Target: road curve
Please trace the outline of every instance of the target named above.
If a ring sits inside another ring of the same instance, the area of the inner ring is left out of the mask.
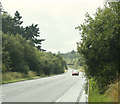
[[[71,75],[71,71],[70,69],[67,73],[50,77],[48,77],[37,79],[25,81],[2,85],[2,102],[76,102],[82,89],[85,82],[85,80],[82,76],[82,74],[81,72],[79,76],[73,76]]]

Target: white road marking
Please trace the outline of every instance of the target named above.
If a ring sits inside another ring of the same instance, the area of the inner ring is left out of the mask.
[[[59,102],[61,100],[61,96],[59,99],[58,98],[56,102]]]
[[[2,94],[2,98],[3,97],[7,94],[3,93],[5,94]]]

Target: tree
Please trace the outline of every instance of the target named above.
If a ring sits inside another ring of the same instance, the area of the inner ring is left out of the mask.
[[[2,41],[0,39],[0,43],[2,42],[2,54],[0,51],[0,56],[2,56],[2,61],[3,59],[2,66],[2,71],[3,73],[10,72],[18,72],[23,73],[26,75],[30,72],[28,71],[32,71],[37,73],[37,75],[41,75],[43,74],[47,75],[63,73],[66,66],[66,64],[62,57],[58,55],[50,53],[45,52],[41,52],[44,51],[41,47],[41,42],[45,40],[43,39],[38,38],[40,37],[39,29],[37,23],[36,25],[32,24],[31,26],[22,27],[21,24],[24,22],[20,20],[23,18],[17,10],[14,17],[11,16],[7,13],[3,13],[2,16],[3,19],[2,20],[3,23],[2,28],[3,28],[2,32]],[[0,36],[1,38],[1,34]],[[41,51],[39,50],[43,50]],[[1,59],[0,61],[1,63]]]
[[[15,23],[15,26],[19,26],[24,22],[22,21],[21,20],[22,16],[20,16],[20,14],[17,10],[14,15],[15,15],[13,19]]]
[[[25,39],[31,42],[29,43],[33,46],[35,46],[40,50],[46,51],[42,49],[41,48],[41,42],[46,40],[44,39],[40,39],[40,35],[38,34],[40,34],[38,26],[38,24],[34,25],[33,23],[31,26],[26,26],[25,28],[22,26],[21,26],[23,22],[22,20],[21,22],[22,17],[18,11],[16,11],[13,18],[12,16],[11,16],[7,13],[3,13],[2,16],[2,29],[3,33],[7,34],[7,33],[15,35],[18,34],[25,38],[27,38]]]
[[[20,25],[24,22],[22,20],[21,22],[22,15],[21,17],[18,11],[16,11],[15,14],[14,18],[7,13],[6,12],[2,14],[2,29],[3,33],[10,33],[14,35],[18,34],[22,35],[24,32],[24,30],[22,26]]]
[[[37,28],[38,24],[35,25],[33,24],[30,26],[25,27],[25,34],[22,36],[24,37],[28,40],[31,40],[34,44],[32,45],[36,45],[36,46],[40,51],[41,49],[41,42],[46,40],[44,39],[38,39],[38,37],[40,37],[39,33],[40,35],[39,30],[38,26]]]
[[[21,35],[24,34],[24,30],[23,26],[21,26],[23,22],[22,20],[21,22],[22,16],[19,15],[21,14],[17,11],[16,11],[13,18],[14,28],[14,30],[12,34],[16,34],[14,35],[19,34]]]
[[[2,57],[4,65],[5,63],[6,71],[19,72],[27,73],[29,69],[28,64],[25,62],[24,57],[25,57],[24,54],[24,44],[23,44],[25,40],[26,39],[21,39],[23,38],[19,35],[14,36],[14,35],[3,34],[2,43],[3,41],[2,45],[3,49]]]
[[[51,53],[43,52],[39,51],[36,47],[31,46],[27,40],[21,36],[17,34],[17,35],[2,34],[2,51],[2,63],[3,61],[2,65],[3,67],[2,72],[20,72],[26,74],[30,71],[37,72],[37,75],[41,75],[43,74],[47,75],[63,73],[66,66],[66,64],[62,57],[58,55],[55,55]]]
[[[119,58],[120,58],[119,54],[120,42],[120,38],[119,31],[120,33],[119,24],[120,20],[119,16],[120,12],[119,8],[120,6],[120,2],[116,3],[109,3],[109,6],[104,5],[106,6],[103,9],[99,8],[97,10],[95,14],[93,19],[87,12],[85,22],[76,28],[77,29],[82,32],[81,33],[82,41],[78,43],[78,52],[82,54],[84,59],[85,69],[86,75],[89,77],[94,77],[100,89],[102,89],[101,93],[102,92],[104,92],[108,85],[115,80],[118,76],[118,70],[120,67],[120,63]]]
[[[9,33],[7,32],[12,33],[13,33],[14,29],[13,31],[14,24],[12,18],[9,14],[5,13],[3,13],[2,16],[2,32],[5,33]]]

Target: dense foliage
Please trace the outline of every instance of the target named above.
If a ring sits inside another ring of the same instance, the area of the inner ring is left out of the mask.
[[[24,27],[20,25],[24,22],[22,20],[21,22],[22,15],[21,17],[19,13],[17,10],[14,17],[12,17],[7,13],[2,13],[2,23],[3,21],[2,30],[2,71],[4,76],[5,74],[3,73],[9,73],[13,72],[25,74],[27,75],[30,72],[37,73],[37,75],[47,75],[63,73],[66,67],[66,63],[60,55],[49,53],[51,52],[43,52],[41,48],[41,41],[43,41],[43,39],[37,39],[40,37],[39,34],[39,29],[37,26],[39,25],[34,25]]]
[[[39,49],[42,50],[44,49],[41,49],[41,42],[45,40],[43,39],[38,39],[40,36],[39,28],[38,27],[37,28],[38,24],[35,25],[33,24],[30,26],[23,27],[22,25],[23,21],[20,19],[22,19],[22,15],[21,17],[20,14],[17,10],[14,15],[14,17],[11,16],[7,13],[6,12],[2,14],[2,32],[6,34],[9,33],[14,35],[18,34],[25,38],[27,40],[31,41],[31,45],[35,46]]]
[[[78,52],[83,55],[84,60],[85,68],[86,75],[90,78],[91,77],[93,77],[97,83],[98,87],[102,90],[100,91],[103,92],[106,90],[107,86],[108,85],[118,78],[118,71],[120,68],[120,54],[119,56],[120,50],[119,50],[120,48],[120,2],[115,2],[117,3],[109,3],[109,5],[105,5],[103,9],[99,8],[97,10],[93,17],[91,17],[87,12],[85,22],[77,27],[78,30],[81,31],[81,35],[82,41],[78,43]]]
[[[82,62],[83,60],[81,56],[82,55],[78,55],[80,54],[78,53],[73,50],[73,51],[66,53],[60,53],[60,54],[64,59],[67,63],[68,67],[73,68],[78,68],[76,69],[80,68],[81,65],[82,67]]]
[[[15,72],[19,72],[26,73],[30,70],[33,71],[38,72],[38,75],[43,74],[48,75],[52,74],[56,74],[63,73],[64,71],[65,66],[66,68],[66,63],[61,56],[55,54],[44,52],[39,51],[36,47],[31,46],[29,42],[24,39],[26,38],[23,38],[19,35],[15,35],[3,34],[2,39],[3,39],[2,44],[3,42],[3,51],[2,56],[3,60],[3,73],[6,72],[10,71]]]

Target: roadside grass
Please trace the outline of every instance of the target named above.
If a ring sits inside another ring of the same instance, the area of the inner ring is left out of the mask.
[[[44,75],[44,74],[38,76],[37,73],[33,72],[34,71],[29,71],[28,74],[25,74],[17,72],[7,72],[2,74],[2,84],[6,84],[11,83],[22,81],[28,80],[41,78],[46,77],[48,77],[48,75]],[[51,74],[53,75],[49,75],[49,76],[53,76],[56,74]]]
[[[12,83],[15,82],[27,80],[32,79],[38,78],[41,76],[36,76],[36,73],[31,71],[29,71],[28,74],[25,74],[17,72],[7,72],[2,74],[2,84]]]
[[[100,94],[98,88],[96,86],[95,88],[93,87],[95,84],[95,83],[91,78],[89,81],[89,101],[90,103],[93,102],[91,103],[96,102],[110,102],[111,101],[110,98],[109,98],[104,94]]]
[[[98,87],[92,87],[96,84],[95,83],[91,78],[89,81],[89,101],[90,103],[95,102],[108,102],[120,104],[120,94],[119,96],[120,90],[120,80],[117,79],[115,82],[110,84],[108,90],[104,93],[106,94],[100,94],[98,89],[96,88]]]
[[[108,96],[111,100],[113,102],[119,102],[119,104],[120,104],[120,80],[117,79],[114,83],[110,84],[108,89],[105,94],[107,95],[105,96]]]
[[[84,88],[85,92],[85,94],[88,94],[88,80],[87,83],[86,83]]]

